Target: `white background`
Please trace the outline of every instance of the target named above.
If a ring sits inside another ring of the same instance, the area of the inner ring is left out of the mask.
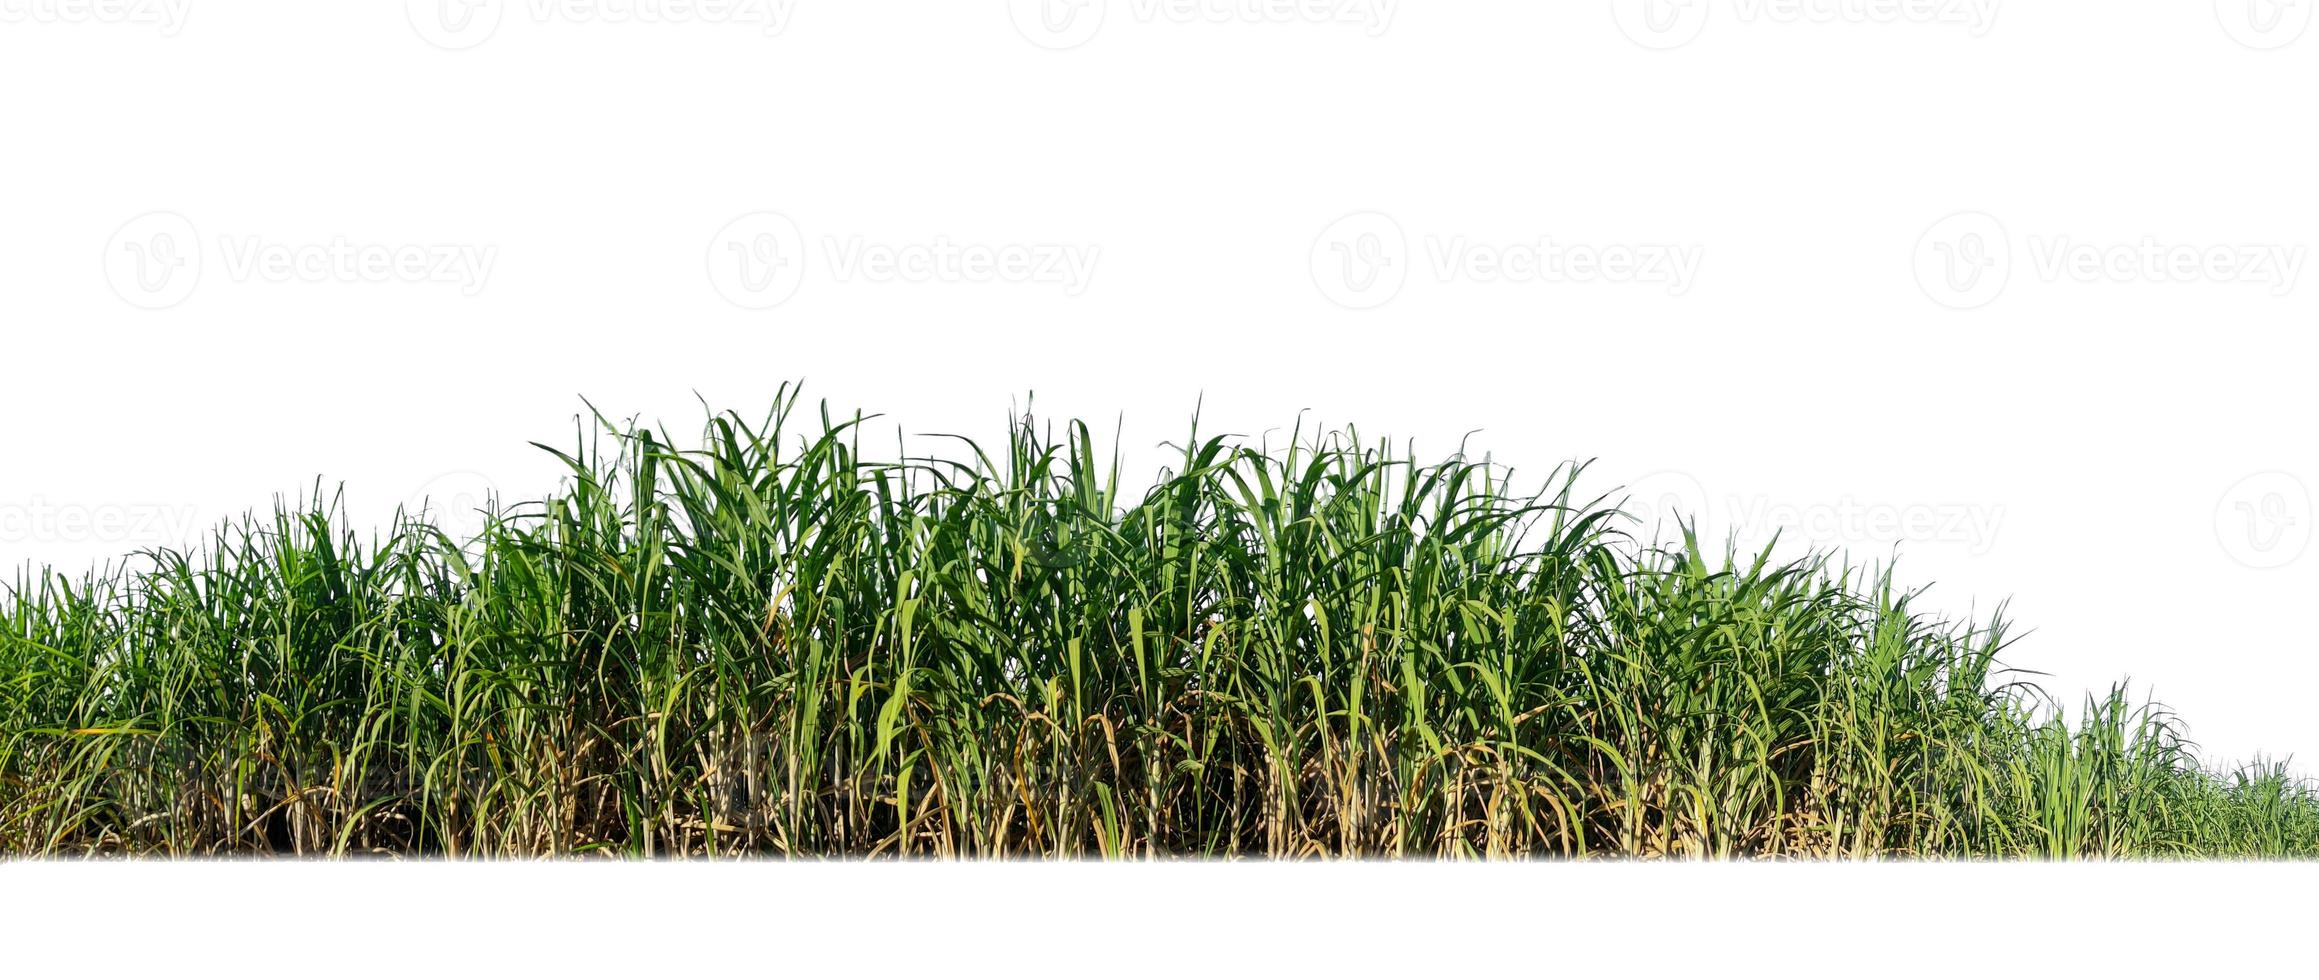
[[[1204,400],[1207,428],[1258,434],[1308,416],[1448,453],[1461,439],[1536,478],[1568,459],[1595,459],[1588,486],[1704,513],[1707,534],[1892,557],[1940,610],[1964,616],[2003,602],[2030,633],[2011,655],[2067,700],[2123,677],[2179,710],[2214,758],[2319,753],[2309,481],[2319,477],[2309,370],[2319,289],[2300,266],[2319,222],[2307,133],[2319,53],[2311,3],[1668,0],[1534,3],[1000,2],[577,5],[0,0],[0,410],[10,422],[0,474],[0,560],[77,568],[142,547],[176,544],[275,495],[340,480],[365,522],[412,500],[537,494],[557,471],[528,441],[567,442],[580,401],[691,431],[699,403],[759,413],[782,380],[904,432],[996,432],[1014,402],[1120,424],[1138,475]],[[855,258],[942,246],[1080,259],[1093,274],[879,273]],[[1638,259],[1640,269],[1514,278],[1540,241]],[[2124,246],[2123,264],[2079,276],[2069,262]],[[412,274],[360,265],[363,252],[420,259]],[[269,276],[265,255],[326,260]],[[433,255],[489,257],[487,277]],[[1654,255],[1697,262],[1679,282]]]
[[[1240,977],[1450,978],[1490,969],[1503,976],[1935,978],[2308,976],[2308,902],[2261,900],[2309,890],[2309,872],[2287,865],[1822,864],[1540,865],[635,864],[615,865],[54,864],[0,867],[0,937],[9,938],[10,966],[26,976],[250,976],[257,963],[300,977],[962,977],[1193,980]],[[53,929],[16,934],[24,915]]]

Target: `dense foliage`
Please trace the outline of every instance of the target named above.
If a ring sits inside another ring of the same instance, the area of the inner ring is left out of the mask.
[[[1539,495],[1510,492],[1505,473],[1459,458],[1428,464],[1347,433],[1294,436],[1279,449],[1193,434],[1170,469],[1136,497],[1078,423],[1055,434],[1021,418],[997,454],[960,439],[953,459],[865,459],[861,420],[805,419],[791,390],[763,423],[717,415],[691,450],[650,429],[588,421],[562,455],[572,475],[554,495],[505,508],[472,540],[452,540],[419,514],[366,544],[328,497],[225,526],[206,544],[83,578],[28,573],[0,596],[0,853],[561,855],[1304,856],[2283,857],[2319,853],[2319,795],[2276,765],[2205,771],[2168,714],[2112,692],[2065,722],[2037,688],[2008,679],[2002,622],[1952,623],[1912,609],[1913,592],[1825,561],[1709,556],[1693,541],[1656,547],[1607,501],[1574,498],[1575,467],[1556,470]]]

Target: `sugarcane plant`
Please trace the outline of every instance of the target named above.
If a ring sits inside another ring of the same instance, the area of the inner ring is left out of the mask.
[[[429,507],[358,534],[339,493],[319,489],[219,527],[198,545],[149,551],[90,575],[26,570],[0,591],[0,854],[201,855],[1090,857],[2285,858],[2319,854],[2319,792],[2279,761],[2209,768],[2170,712],[2113,688],[2072,712],[2001,661],[2010,641],[2003,613],[1959,621],[1936,615],[1889,570],[1703,544],[1688,525],[1663,536],[1623,514],[1621,497],[1579,494],[1582,465],[1564,464],[1533,485],[1462,453],[1431,461],[1352,431],[1294,431],[1279,444],[1202,433],[1196,420],[1158,477],[1130,485],[1084,424],[1013,416],[1003,446],[946,437],[937,456],[865,451],[872,420],[805,409],[789,386],[765,415],[712,414],[694,441],[589,411],[553,452],[568,475],[534,501],[493,502],[474,534]]]

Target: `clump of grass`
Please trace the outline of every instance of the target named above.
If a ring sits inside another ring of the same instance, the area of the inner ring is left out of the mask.
[[[1191,432],[1170,470],[1132,494],[1081,423],[1050,430],[1022,417],[996,451],[960,439],[949,457],[874,459],[862,450],[863,419],[806,418],[791,388],[762,422],[719,414],[689,449],[653,429],[589,419],[558,454],[571,473],[555,494],[496,512],[473,540],[451,540],[421,513],[365,542],[332,496],[226,525],[200,549],[155,552],[95,576],[24,575],[0,597],[0,852],[19,854],[735,855],[1441,857],[2300,857],[2319,852],[2319,793],[2275,763],[2215,775],[2201,768],[2174,717],[2114,690],[2065,722],[2041,692],[2001,668],[2005,624],[1934,618],[1886,573],[1645,543],[1610,500],[1574,496],[1578,467],[1556,469],[1536,494],[1463,457],[1427,462],[1347,433],[1298,434],[1279,450]]]

